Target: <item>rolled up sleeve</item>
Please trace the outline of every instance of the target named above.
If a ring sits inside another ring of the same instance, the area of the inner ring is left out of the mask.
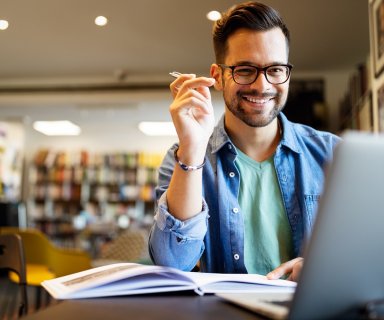
[[[186,271],[192,270],[201,256],[204,250],[204,238],[207,231],[209,215],[208,214],[208,206],[203,198],[202,211],[195,216],[187,220],[183,221],[177,219],[169,213],[166,198],[166,193],[165,191],[159,199],[155,217],[155,222],[151,230],[149,242],[149,249],[152,260],[155,264],[174,267]]]

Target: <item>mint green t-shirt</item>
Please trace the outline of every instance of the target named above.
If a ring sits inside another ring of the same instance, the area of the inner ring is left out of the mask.
[[[249,273],[256,273],[265,275],[283,263],[293,258],[293,250],[291,230],[285,211],[273,161],[273,156],[262,162],[258,162],[252,159],[237,149],[238,155],[236,162],[237,167],[240,173],[240,188],[238,198],[239,203],[244,219],[244,255],[245,265]]]

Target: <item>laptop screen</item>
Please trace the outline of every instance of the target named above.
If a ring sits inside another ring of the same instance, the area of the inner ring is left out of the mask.
[[[333,162],[326,170],[326,181],[323,194],[320,200],[319,209],[311,238],[304,255],[305,261],[296,292],[290,314],[292,318],[301,318],[306,319],[334,317],[368,301],[377,299],[384,298],[384,140],[384,136],[362,133],[351,132],[344,135],[343,140],[336,148]]]

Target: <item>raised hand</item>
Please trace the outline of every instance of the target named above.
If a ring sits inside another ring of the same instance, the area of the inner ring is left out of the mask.
[[[170,87],[174,100],[170,107],[170,111],[179,139],[180,151],[185,159],[187,159],[199,161],[204,154],[210,136],[213,130],[215,122],[213,109],[209,87],[215,83],[214,78],[198,77],[192,74],[181,74],[176,80],[171,83]],[[197,160],[193,155],[200,155]]]

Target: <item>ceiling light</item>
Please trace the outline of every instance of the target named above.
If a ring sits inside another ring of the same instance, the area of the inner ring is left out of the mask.
[[[206,16],[209,20],[214,21],[216,21],[220,19],[221,17],[221,13],[217,11],[213,10],[215,11],[212,11],[208,12]]]
[[[6,30],[8,28],[9,24],[7,20],[0,20],[0,30]]]
[[[81,128],[70,121],[66,120],[63,120],[59,121],[35,121],[33,124],[33,128],[37,131],[49,136],[75,136],[80,134],[81,132]]]
[[[138,126],[140,131],[149,136],[177,136],[176,131],[173,122],[140,122]]]
[[[102,16],[99,16],[95,18],[95,24],[99,26],[104,26],[108,23],[108,19],[106,17]]]

